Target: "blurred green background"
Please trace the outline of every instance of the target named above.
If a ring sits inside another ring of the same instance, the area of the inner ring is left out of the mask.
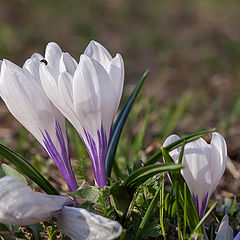
[[[174,132],[182,135],[196,131],[215,127],[226,137],[232,165],[228,175],[239,180],[240,156],[240,0],[170,0],[166,1],[154,0],[47,0],[0,0],[0,58],[6,58],[20,65],[34,52],[44,53],[45,45],[51,41],[56,41],[64,51],[70,52],[77,60],[90,40],[94,39],[102,44],[114,55],[118,52],[122,54],[125,64],[126,76],[124,94],[124,100],[129,94],[145,69],[150,69],[150,74],[146,82],[140,97],[127,123],[124,133],[131,141],[144,124],[145,116],[149,116],[147,131],[142,148],[144,154],[151,154],[163,141],[170,134]],[[13,143],[15,138],[19,136],[19,126],[1,102],[0,117],[0,138],[5,141],[8,145],[18,149]],[[232,192],[237,191],[239,187],[238,181],[233,181]],[[122,146],[122,151],[128,152],[127,145]]]

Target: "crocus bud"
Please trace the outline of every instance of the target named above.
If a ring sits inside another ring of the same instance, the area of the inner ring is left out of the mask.
[[[210,198],[221,178],[224,172],[226,167],[227,157],[227,149],[225,141],[222,135],[216,132],[215,131],[212,135],[211,143],[209,145],[202,137],[185,145],[183,157],[182,162],[186,167],[180,171],[185,180],[191,193],[197,210],[201,219],[203,217],[208,204]],[[180,138],[176,135],[170,135],[166,140],[163,145],[164,147],[178,140]],[[180,147],[170,152],[170,156],[172,157],[175,162],[178,162],[181,147]]]

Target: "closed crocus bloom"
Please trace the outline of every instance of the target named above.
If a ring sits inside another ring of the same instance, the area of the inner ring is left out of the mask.
[[[43,90],[39,75],[39,66],[44,63],[39,62],[44,58],[39,54],[34,54],[31,58],[27,60],[22,68],[7,60],[4,60],[0,65],[1,69],[0,82],[0,92],[3,100],[11,113],[41,144],[57,166],[61,172],[71,192],[74,191],[78,188],[71,166],[69,155],[68,139],[67,135],[65,118],[49,99]]]
[[[215,239],[216,240],[240,240],[240,231],[233,239],[233,230],[231,226],[229,224],[229,218],[227,214],[226,213],[222,220],[219,227],[217,235]]]
[[[226,213],[222,220],[218,230],[218,233],[215,239],[216,240],[233,240],[233,230],[231,226],[229,226],[229,218],[227,214]]]
[[[58,45],[54,43],[49,43],[46,48],[46,53],[51,52],[55,67],[51,64],[45,65],[41,65],[40,70],[40,75],[43,87],[46,93],[51,100],[77,130],[87,149],[92,163],[96,182],[100,188],[106,185],[105,164],[105,157],[111,133],[111,129],[116,112],[121,98],[124,79],[124,66],[121,54],[117,54],[113,59],[105,48],[95,41],[91,41],[83,54],[81,55],[79,64],[67,53],[62,53]]]
[[[84,209],[72,207],[73,202],[68,196],[50,195],[35,192],[28,186],[16,179],[8,176],[0,179],[0,223],[21,225],[26,225],[33,224],[44,221],[48,221],[55,220],[59,229],[73,240],[111,240],[117,238],[121,233],[122,229],[121,225],[117,222],[90,212]]]
[[[181,170],[181,172],[188,186],[191,193],[200,218],[203,217],[208,204],[210,198],[221,178],[224,172],[226,167],[227,155],[227,149],[225,141],[221,134],[214,132],[212,135],[211,143],[209,145],[202,137],[196,140],[185,145],[183,158],[182,162],[185,166],[185,168]],[[178,140],[180,138],[176,135],[170,135],[164,143],[164,147]],[[181,147],[170,152],[170,154],[174,161],[177,162],[179,158]]]

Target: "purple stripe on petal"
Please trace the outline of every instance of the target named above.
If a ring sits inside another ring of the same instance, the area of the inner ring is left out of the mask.
[[[203,217],[206,210],[208,201],[207,202],[208,198],[208,194],[207,193],[203,200],[201,204],[201,208],[199,208],[199,203],[198,196],[195,196],[193,193],[193,200],[195,205],[200,218],[201,219]]]
[[[202,202],[202,204],[200,214],[200,218],[202,218],[203,217],[207,207],[208,194],[207,193]]]
[[[45,149],[50,157],[54,162],[62,174],[71,192],[77,190],[78,186],[72,170],[68,149],[68,141],[67,136],[66,134],[67,144],[66,146],[65,141],[60,124],[56,121],[56,135],[61,149],[61,153],[59,153],[56,147],[53,143],[51,138],[46,129],[44,133],[41,131],[43,137],[43,141],[45,146]]]
[[[106,132],[103,127],[103,125],[101,125],[101,129],[97,131],[97,135],[98,147],[95,141],[92,137],[87,131],[88,130],[84,129],[84,133],[86,137],[87,144],[86,144],[83,139],[83,142],[87,150],[91,160],[93,167],[95,179],[97,183],[99,188],[106,186],[105,162],[105,158],[108,145],[107,137]]]
[[[199,215],[199,204],[198,197],[193,194],[193,197],[192,195],[194,203],[196,207],[198,213]]]

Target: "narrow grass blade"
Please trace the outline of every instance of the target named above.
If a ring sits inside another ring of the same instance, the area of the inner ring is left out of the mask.
[[[29,177],[32,180],[46,192],[46,193],[54,195],[58,195],[59,194],[57,190],[30,164],[24,159],[16,153],[6,147],[1,144],[0,145],[0,154],[15,166],[17,170]]]
[[[110,178],[112,167],[112,166],[116,151],[118,143],[122,130],[127,118],[133,104],[149,72],[149,70],[146,70],[141,79],[133,91],[131,95],[124,106],[117,119],[112,129],[112,135],[111,139],[106,156],[105,162],[106,172],[106,176]]]
[[[141,222],[135,237],[134,240],[137,240],[141,238],[143,231],[148,219],[154,208],[155,207],[156,207],[158,199],[161,189],[160,187],[155,194],[152,200],[151,201],[150,205],[149,205],[147,210]]]
[[[216,201],[207,212],[204,216],[199,222],[195,228],[193,232],[196,231],[197,231],[197,230],[202,224],[210,214],[217,205],[219,203]]]
[[[184,184],[184,202],[183,209],[184,213],[183,220],[183,236],[185,240],[186,236],[185,238],[186,234],[187,218],[187,187],[185,182]]]
[[[164,225],[164,206],[165,208],[164,203],[164,189],[165,183],[164,185],[165,177],[163,172],[161,175],[161,182],[160,189],[161,187],[160,198],[160,210],[159,214],[160,222],[162,233],[164,240],[166,240],[166,237]]]
[[[178,164],[166,163],[164,164],[156,164],[140,168],[135,171],[129,176],[127,177],[123,183],[123,184],[129,191],[130,192],[134,192],[137,187],[139,186],[148,179],[159,173],[163,172],[168,171],[168,172],[175,171],[179,170],[184,167],[182,164]]]
[[[194,133],[181,138],[173,143],[172,143],[165,147],[165,148],[168,152],[171,151],[176,148],[182,145],[192,141],[204,136],[215,131],[215,128],[211,129]],[[161,150],[155,154],[143,164],[148,165],[156,163],[162,156],[162,152]]]

